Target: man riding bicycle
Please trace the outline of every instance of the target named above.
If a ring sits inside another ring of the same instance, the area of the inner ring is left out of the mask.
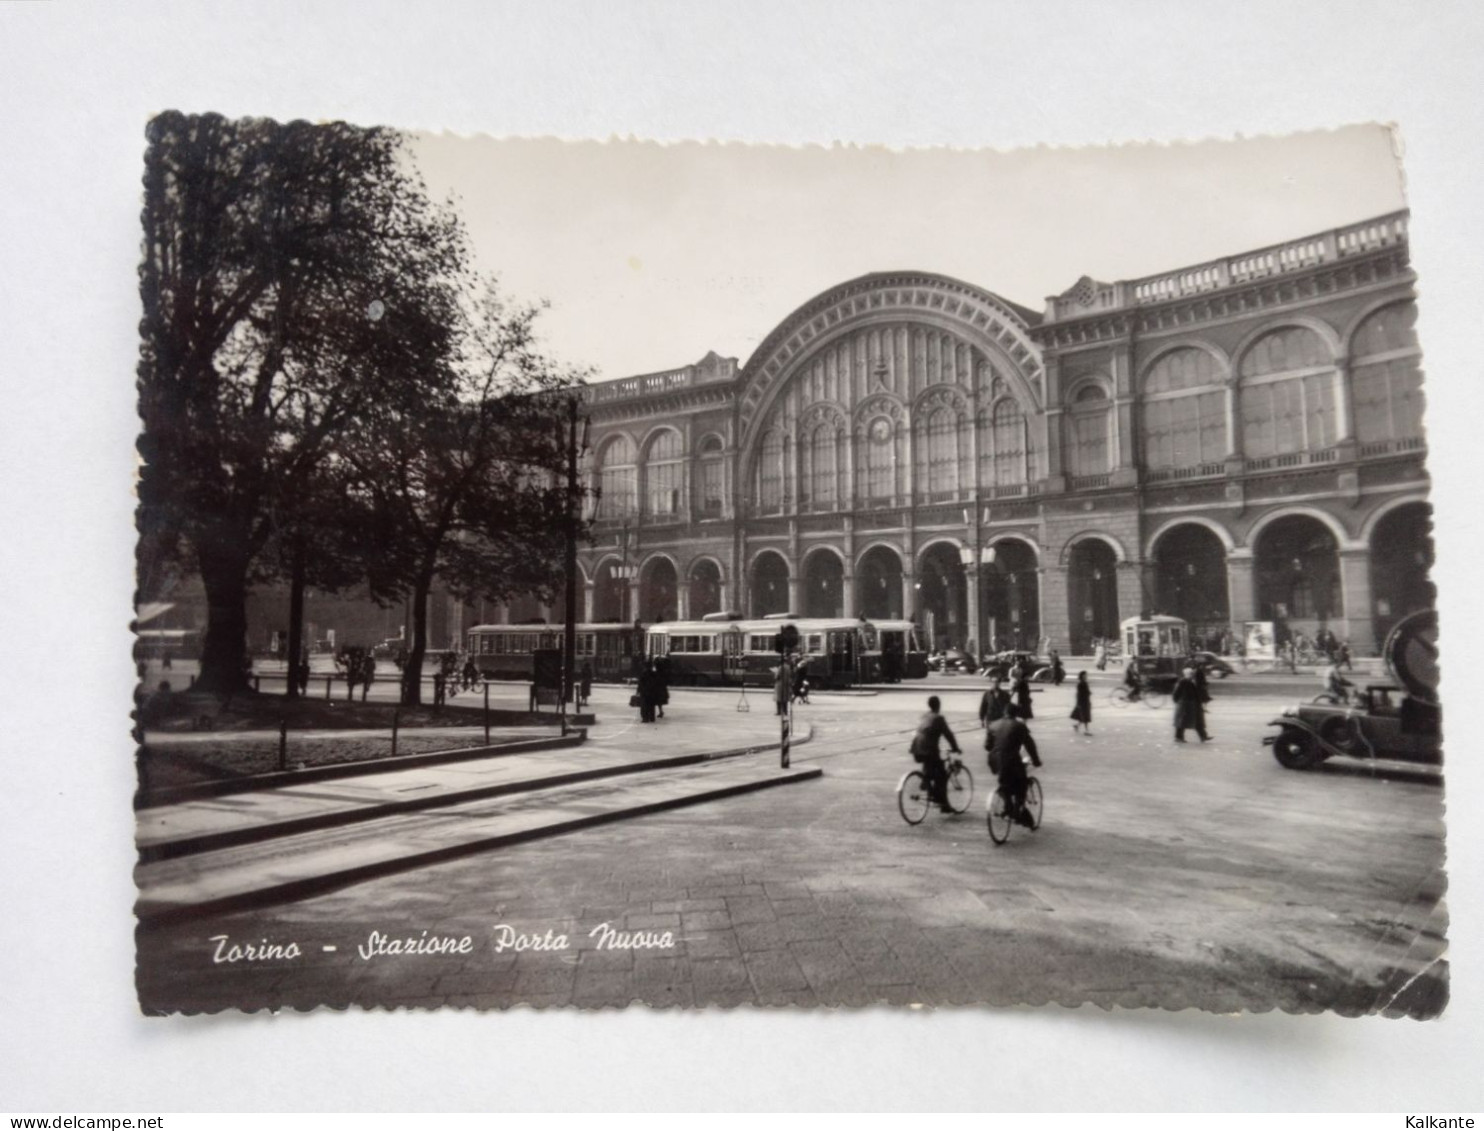
[[[1332,663],[1325,668],[1323,673],[1324,685],[1324,693],[1332,697],[1340,704],[1348,703],[1355,684],[1341,676],[1338,663]]]
[[[946,799],[947,771],[939,750],[939,741],[946,739],[955,754],[961,754],[956,738],[940,712],[941,702],[936,695],[927,700],[928,711],[919,722],[911,747],[913,757],[922,764],[932,800],[945,812],[954,812]]]
[[[1022,754],[1023,750],[1038,769],[1043,765],[1034,740],[1025,722],[1021,719],[1019,705],[1011,704],[1005,717],[991,724],[986,735],[989,767],[998,777],[998,792],[1005,798],[1007,810],[1016,822],[1028,828],[1035,828],[1034,818],[1025,810],[1024,805],[1028,784],[1028,776]]]
[[[1136,701],[1140,696],[1144,688],[1144,681],[1136,658],[1131,657],[1125,668],[1123,683],[1129,689],[1128,698],[1130,702]]]

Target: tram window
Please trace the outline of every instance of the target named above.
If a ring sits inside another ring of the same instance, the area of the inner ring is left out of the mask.
[[[817,633],[812,633],[807,636],[807,640],[806,649],[809,654],[817,654],[821,653],[823,640],[822,635]]]
[[[1152,656],[1156,655],[1154,632],[1147,630],[1140,630],[1138,634],[1138,654],[1145,656]]]
[[[748,652],[773,652],[773,637],[769,634],[753,634],[748,637]]]

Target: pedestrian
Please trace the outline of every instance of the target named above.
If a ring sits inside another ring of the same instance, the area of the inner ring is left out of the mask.
[[[787,661],[781,658],[779,665],[774,671],[774,689],[776,712],[779,717],[787,714],[789,701],[792,690],[792,682]]]
[[[361,672],[358,655],[350,654],[345,657],[345,676],[347,683],[347,702],[353,701],[355,687],[360,681]]]
[[[474,688],[478,680],[478,668],[471,654],[465,661],[462,671],[462,685],[464,690],[469,690]]]
[[[660,657],[654,662],[656,707],[658,718],[664,718],[664,707],[669,703],[669,662],[668,657]]]
[[[953,732],[940,712],[941,702],[936,695],[927,700],[928,711],[919,721],[911,746],[911,752],[915,760],[922,764],[932,800],[945,812],[952,812],[946,796],[947,775],[939,747],[940,740],[946,740],[955,754],[962,754]]]
[[[1353,671],[1353,667],[1350,647],[1348,641],[1343,641],[1339,644],[1336,665],[1337,669],[1341,667]]]
[[[434,706],[439,707],[444,705],[446,701],[446,692],[447,678],[441,666],[434,669],[433,678]]]
[[[582,665],[579,676],[579,699],[578,706],[582,707],[587,705],[590,699],[593,680],[593,671],[590,661],[585,660]]]
[[[1098,671],[1102,671],[1106,670],[1108,658],[1108,653],[1106,645],[1100,637],[1096,643],[1094,651],[1095,665]]]
[[[798,664],[795,669],[793,680],[792,693],[794,700],[807,705],[809,704],[809,685],[807,664]]]
[[[1023,667],[1013,686],[1015,701],[1019,711],[1019,717],[1023,719],[1033,718],[1033,711],[1031,703],[1032,692]]]
[[[1058,652],[1053,649],[1050,654],[1052,681],[1054,686],[1059,686],[1064,682],[1065,674],[1065,670]]]
[[[1074,708],[1070,716],[1073,721],[1074,734],[1080,730],[1087,736],[1091,736],[1090,726],[1092,714],[1091,693],[1086,671],[1080,671],[1078,677],[1075,689],[1076,698]]]
[[[658,702],[658,679],[653,662],[644,665],[638,680],[638,691],[640,700],[641,722],[652,723],[656,721],[656,713]]]
[[[1195,669],[1187,666],[1173,689],[1175,742],[1185,743],[1185,736],[1186,729],[1194,729],[1203,743],[1211,740],[1206,729],[1204,705],[1200,688],[1195,677]]]
[[[994,676],[990,688],[985,691],[981,699],[979,714],[981,726],[986,727],[1004,716],[1011,702],[1010,694],[1004,689],[1001,677]]]
[[[1043,764],[1034,740],[1025,723],[1021,720],[1018,706],[1012,704],[1006,716],[992,725],[987,732],[985,741],[989,768],[997,777],[997,791],[1005,798],[1008,811],[1014,820],[1028,828],[1035,828],[1034,818],[1024,810],[1024,798],[1029,785],[1022,750],[1039,769]]]
[[[362,703],[366,701],[370,686],[374,681],[376,669],[376,663],[373,657],[367,652],[363,662],[362,689]]]

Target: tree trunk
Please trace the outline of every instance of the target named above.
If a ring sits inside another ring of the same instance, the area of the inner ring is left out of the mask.
[[[304,652],[303,628],[306,581],[306,551],[302,539],[297,539],[294,544],[291,568],[289,621],[286,662],[288,674],[286,696],[289,700],[299,699],[298,668]]]
[[[428,599],[432,583],[432,575],[418,578],[411,596],[413,633],[411,646],[403,675],[402,704],[412,706],[421,704],[421,672],[427,644]]]
[[[247,621],[246,614],[248,559],[246,555],[228,551],[200,555],[200,571],[208,606],[207,626],[202,647],[201,671],[195,686],[197,690],[223,694],[232,694],[246,689],[248,676],[246,642]]]

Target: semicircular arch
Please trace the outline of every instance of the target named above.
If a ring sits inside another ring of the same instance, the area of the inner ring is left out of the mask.
[[[1316,334],[1329,350],[1331,364],[1337,360],[1343,350],[1339,333],[1328,323],[1318,318],[1300,314],[1284,314],[1262,324],[1247,333],[1232,352],[1230,372],[1236,377],[1240,377],[1243,365],[1254,346],[1270,334],[1285,329],[1306,329]]]
[[[1228,553],[1236,549],[1237,543],[1231,533],[1217,521],[1203,516],[1193,515],[1186,515],[1169,519],[1160,525],[1148,538],[1145,544],[1145,559],[1155,558],[1155,550],[1160,539],[1173,530],[1183,525],[1194,525],[1203,527],[1214,533]]]
[[[1248,530],[1240,548],[1254,551],[1262,534],[1274,522],[1287,517],[1302,516],[1316,519],[1330,531],[1340,549],[1359,548],[1363,545],[1353,538],[1337,517],[1318,507],[1298,505],[1278,507],[1258,517]]]
[[[1116,536],[1097,530],[1084,530],[1073,535],[1065,542],[1060,555],[1060,564],[1064,566],[1069,564],[1072,552],[1077,545],[1090,541],[1100,541],[1108,545],[1113,551],[1117,562],[1122,563],[1129,560],[1123,544]]]

